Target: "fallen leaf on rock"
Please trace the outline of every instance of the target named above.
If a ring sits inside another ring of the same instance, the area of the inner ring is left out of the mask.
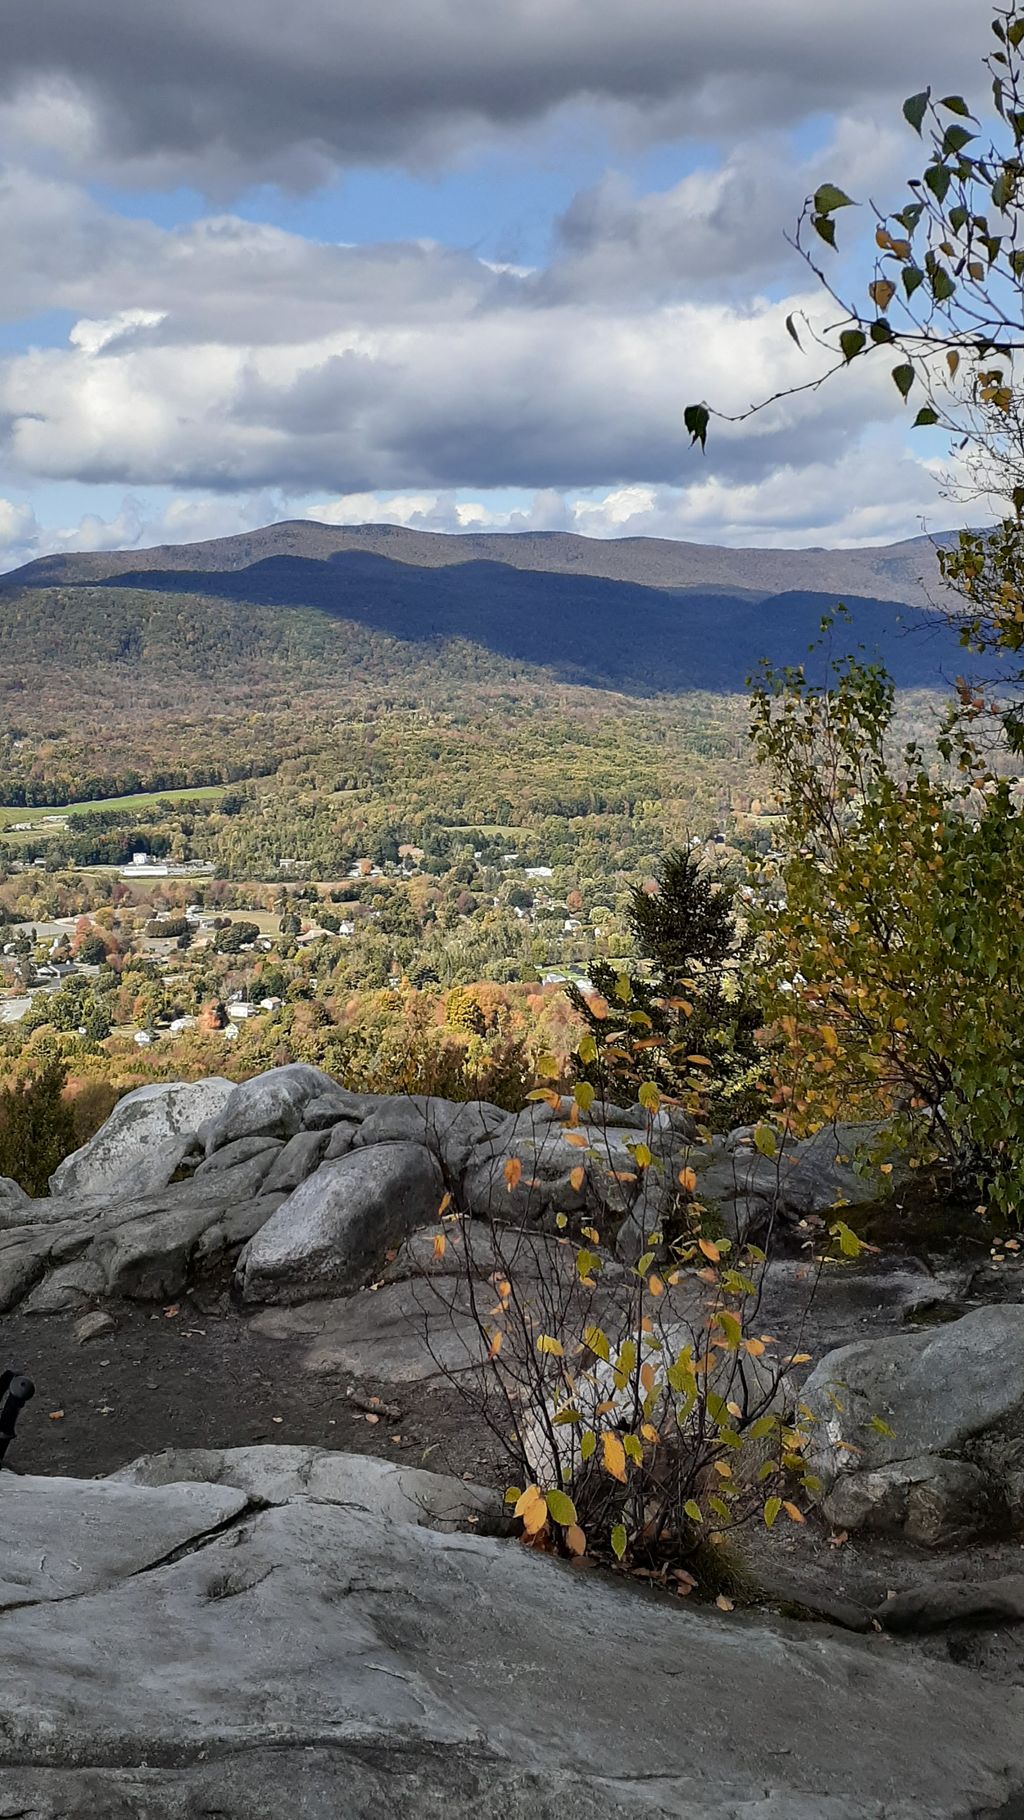
[[[163,1311],[164,1319],[171,1319],[176,1317],[180,1312],[180,1305],[176,1304],[166,1307]]]
[[[724,1612],[728,1613],[734,1611],[734,1602],[724,1595],[719,1595],[715,1602],[717,1607]]]
[[[52,1421],[58,1421],[64,1419],[65,1412],[62,1408],[49,1413],[49,1419]]]
[[[371,1425],[376,1425],[380,1420],[380,1416],[372,1412],[366,1412],[364,1420]]]
[[[836,1548],[840,1547],[847,1543],[849,1538],[848,1534],[845,1530],[832,1535],[828,1538],[829,1546]]]
[[[276,1415],[271,1418],[275,1424],[282,1424],[284,1419],[280,1415]]]

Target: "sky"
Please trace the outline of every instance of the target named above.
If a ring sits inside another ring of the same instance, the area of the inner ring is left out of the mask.
[[[132,547],[218,536],[285,518],[402,523],[429,530],[568,529],[596,536],[652,535],[740,545],[880,544],[950,523],[943,445],[910,425],[886,372],[863,365],[832,385],[712,434],[706,455],[690,448],[681,415],[698,398],[731,412],[808,376],[811,359],[784,332],[792,310],[821,321],[822,298],[786,237],[815,185],[833,179],[859,200],[891,204],[921,155],[899,104],[928,82],[963,92],[988,43],[989,0],[655,0],[172,0],[6,0],[0,85],[0,569],[54,550]]]

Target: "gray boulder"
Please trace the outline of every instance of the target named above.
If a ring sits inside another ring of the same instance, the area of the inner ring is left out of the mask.
[[[290,1193],[315,1171],[323,1158],[330,1136],[330,1131],[314,1129],[298,1133],[279,1149],[263,1185],[265,1192]]]
[[[238,1139],[256,1136],[289,1139],[302,1129],[307,1108],[326,1099],[337,1103],[336,1118],[345,1116],[345,1094],[330,1077],[317,1068],[303,1064],[290,1064],[260,1074],[235,1087],[205,1135],[206,1156]]]
[[[933,1541],[970,1533],[1018,1506],[1024,1486],[1024,1305],[1005,1304],[978,1309],[960,1320],[918,1333],[857,1342],[828,1354],[808,1378],[802,1397],[812,1417],[807,1458],[825,1488],[828,1509],[868,1527],[933,1533]]]
[[[657,1226],[675,1191],[679,1139],[667,1128],[653,1139],[652,1151],[661,1167],[645,1174],[636,1163],[634,1149],[648,1138],[636,1127],[582,1127],[572,1130],[553,1118],[544,1119],[534,1109],[509,1121],[503,1132],[473,1150],[463,1179],[463,1197],[467,1210],[476,1217],[549,1227],[559,1214],[585,1214],[599,1225],[620,1223],[643,1198],[645,1222],[649,1217]],[[511,1159],[519,1163],[521,1174],[510,1189],[505,1167]],[[577,1186],[573,1178],[581,1167],[584,1176]]]
[[[23,1302],[26,1313],[48,1313],[81,1307],[101,1296],[124,1296],[141,1300],[168,1299],[185,1291],[195,1274],[221,1254],[233,1256],[275,1210],[281,1197],[260,1192],[268,1163],[260,1155],[234,1167],[170,1185],[161,1192],[110,1202],[106,1196],[31,1202],[26,1210],[32,1222],[0,1232],[0,1313]]]
[[[282,1140],[263,1136],[252,1136],[237,1139],[212,1152],[195,1170],[195,1179],[201,1179],[209,1174],[230,1169],[262,1157],[268,1171],[285,1146]]]
[[[13,1224],[18,1212],[28,1204],[30,1198],[17,1182],[10,1178],[0,1176],[0,1224]]]
[[[413,1095],[383,1099],[357,1127],[352,1147],[363,1147],[383,1142],[407,1141],[425,1145],[442,1160],[450,1176],[457,1180],[477,1150],[500,1142],[509,1125],[509,1115],[488,1103],[479,1101],[458,1103],[431,1096]]]
[[[840,1474],[822,1503],[826,1517],[837,1529],[872,1531],[889,1535],[902,1534],[910,1542],[922,1547],[963,1546],[1007,1519],[1006,1505],[988,1474],[975,1464],[938,1455],[926,1455],[919,1459],[897,1462],[868,1471]]]
[[[0,1503],[0,1557],[23,1604],[4,1613],[0,1714],[0,1774],[6,1811],[51,1820],[77,1814],[171,1820],[215,1812],[222,1820],[427,1819],[504,1815],[513,1820],[955,1820],[1010,1813],[1020,1804],[1024,1695],[872,1639],[768,1622],[651,1597],[477,1532],[448,1533],[451,1513],[474,1495],[461,1485],[288,1449],[278,1465],[263,1450],[144,1463],[132,1477],[90,1484],[80,1495],[63,1480],[14,1480]],[[215,1486],[193,1482],[197,1469],[217,1475]],[[75,1521],[87,1500],[96,1520]]]
[[[444,1192],[443,1179],[436,1157],[423,1144],[389,1143],[352,1151],[335,1162],[325,1163],[283,1203],[239,1259],[238,1278],[245,1301],[293,1302],[338,1294],[357,1288],[382,1270],[388,1249],[397,1248],[413,1229],[436,1218]]]
[[[327,1140],[322,1160],[333,1161],[344,1155],[352,1148],[355,1136],[359,1129],[358,1122],[347,1119],[335,1123],[326,1134]]]
[[[165,1188],[186,1156],[197,1146],[197,1129],[227,1104],[234,1090],[231,1083],[216,1076],[199,1082],[160,1084],[138,1088],[120,1100],[93,1139],[62,1162],[49,1180],[51,1195],[81,1196],[124,1192],[145,1193]]]

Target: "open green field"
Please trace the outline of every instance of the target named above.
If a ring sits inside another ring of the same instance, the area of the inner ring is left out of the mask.
[[[22,836],[7,833],[13,823],[32,822],[34,831],[37,835],[45,822],[54,821],[62,823],[70,816],[112,811],[134,812],[150,808],[160,803],[202,802],[208,804],[218,801],[227,793],[229,785],[195,787],[74,803],[59,807],[35,808],[0,806],[0,834],[16,842]]]

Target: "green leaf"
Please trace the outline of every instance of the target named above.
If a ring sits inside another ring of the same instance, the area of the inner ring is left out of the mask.
[[[947,301],[955,294],[956,288],[955,282],[949,273],[940,265],[936,265],[932,272],[930,281],[932,293],[936,301],[941,303]]]
[[[930,100],[930,88],[908,98],[903,105],[903,115],[912,128],[920,134],[924,117]]]
[[[565,1492],[558,1490],[550,1490],[545,1495],[546,1505],[553,1521],[563,1527],[568,1527],[577,1522],[576,1508],[572,1500]]]
[[[513,1506],[518,1503],[522,1495],[522,1489],[516,1486],[512,1486],[507,1489],[504,1495],[504,1502]]]
[[[759,1124],[755,1129],[753,1134],[755,1147],[759,1154],[770,1160],[774,1160],[778,1153],[777,1135],[771,1126],[764,1124]]]
[[[578,1047],[577,1052],[580,1060],[586,1065],[594,1063],[597,1059],[598,1052],[596,1040],[592,1034],[587,1034],[581,1041]]]
[[[886,318],[879,318],[870,325],[869,331],[870,339],[874,345],[892,343],[894,339],[893,332]]]
[[[846,1256],[854,1258],[859,1256],[863,1248],[862,1242],[849,1226],[840,1220],[830,1228],[831,1235],[838,1240],[841,1252]]]
[[[812,225],[817,233],[826,243],[835,248],[836,244],[835,226],[830,216],[816,214],[811,217]]]
[[[782,1500],[777,1495],[768,1499],[764,1506],[764,1521],[767,1528],[771,1529],[782,1508]]]
[[[879,1417],[874,1414],[870,1419],[870,1425],[873,1430],[884,1437],[894,1439],[896,1438],[895,1431]]]
[[[927,427],[937,424],[939,420],[937,412],[931,406],[925,406],[920,409],[916,416],[912,427]]]
[[[843,191],[831,183],[824,183],[815,191],[813,201],[815,210],[823,215],[844,207],[855,206],[851,198]]]
[[[597,1438],[595,1432],[587,1430],[581,1438],[581,1456],[584,1463],[588,1462],[596,1452]]]
[[[684,425],[690,436],[692,445],[699,442],[702,450],[706,449],[706,443],[709,420],[709,412],[707,407],[701,404],[687,406],[684,412]]]
[[[795,326],[793,314],[789,314],[785,319],[785,328],[799,350],[803,351],[799,336]]]
[[[607,1337],[602,1329],[595,1325],[587,1325],[583,1337],[585,1345],[594,1353],[605,1362],[610,1362],[610,1347]]]
[[[948,111],[962,117],[968,118],[972,117],[965,101],[960,95],[950,95],[940,100],[939,105]]]
[[[976,135],[965,128],[951,124],[946,130],[943,137],[942,148],[944,154],[954,156],[962,150]]]
[[[1005,168],[996,179],[991,188],[991,194],[994,205],[1002,211],[1013,199],[1015,184],[1014,176]]]
[[[704,1519],[699,1506],[695,1500],[691,1499],[684,1504],[684,1512],[691,1521],[695,1523],[703,1523]]]
[[[892,371],[892,378],[903,399],[906,400],[915,378],[914,368],[908,362],[895,367]]]
[[[843,330],[840,336],[840,347],[847,364],[860,353],[866,344],[866,335],[859,329],[851,329]]]
[[[939,202],[943,201],[948,191],[951,180],[951,173],[946,167],[940,164],[930,166],[925,172],[924,177],[925,183]]]
[[[659,1111],[661,1103],[660,1091],[655,1083],[649,1081],[642,1084],[638,1093],[638,1102],[642,1108],[653,1115]]]
[[[901,275],[905,292],[908,299],[913,296],[914,292],[924,283],[924,272],[916,266],[904,266]]]
[[[577,1083],[574,1092],[574,1097],[579,1110],[585,1114],[591,1109],[595,1099],[595,1090],[592,1084],[584,1081]]]
[[[625,1554],[627,1545],[627,1533],[624,1525],[619,1523],[612,1529],[610,1541],[613,1552],[617,1559],[621,1561]]]

